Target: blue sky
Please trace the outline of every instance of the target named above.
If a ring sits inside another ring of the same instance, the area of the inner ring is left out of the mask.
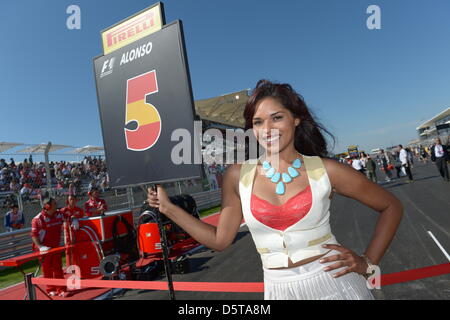
[[[202,99],[253,87],[260,78],[290,83],[304,98],[318,118],[339,139],[335,151],[343,151],[346,146],[355,144],[366,150],[407,142],[417,137],[415,128],[450,105],[450,1],[443,0],[408,0],[385,1],[379,0],[282,0],[278,1],[252,0],[169,0],[164,2],[167,23],[180,19],[183,23],[194,98]],[[4,3],[0,12],[1,44],[1,71],[0,86],[2,118],[0,129],[0,141],[34,144],[46,142],[76,146],[103,145],[102,140],[92,63],[93,58],[102,52],[100,34],[101,30],[155,3],[151,1],[131,0],[126,1],[96,0],[17,0]],[[66,26],[67,6],[77,4],[81,9],[81,30],[68,30]],[[381,8],[381,30],[370,30],[366,27],[367,7],[374,4]]]

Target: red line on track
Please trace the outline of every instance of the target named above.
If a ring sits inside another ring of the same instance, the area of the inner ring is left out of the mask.
[[[264,287],[262,282],[174,282],[174,291],[180,291],[231,292],[264,292]],[[450,273],[450,263],[439,265],[382,275],[381,282],[382,286],[411,281]],[[80,280],[80,285],[83,289],[87,287],[94,288],[118,288],[129,289],[152,290],[168,290],[167,282],[163,281],[134,281],[100,280]],[[63,279],[33,278],[32,283],[36,285],[56,285],[63,286],[67,284],[67,281]]]
[[[445,263],[447,264],[443,264],[421,268],[409,270],[389,274],[381,275],[381,286],[389,285],[399,283],[412,281],[420,279],[442,275],[450,273],[450,263]]]

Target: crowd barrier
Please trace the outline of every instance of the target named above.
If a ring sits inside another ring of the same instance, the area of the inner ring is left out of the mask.
[[[173,287],[174,291],[218,292],[239,292],[256,293],[264,291],[264,285],[260,282],[173,282]],[[153,290],[159,290],[164,291],[169,290],[167,281],[136,281],[114,280],[78,280],[77,285],[81,288],[95,288],[118,289]],[[380,286],[385,286],[427,278],[446,274],[450,274],[450,263],[438,265],[381,275],[381,281]],[[68,285],[67,279],[32,278],[31,281],[32,286],[47,285],[62,286]],[[33,286],[30,290],[34,290]]]
[[[32,228],[29,228],[0,234],[0,260],[2,260],[26,254],[31,252],[31,246],[32,242],[30,234]]]
[[[0,260],[4,260],[32,252],[31,251],[32,240],[30,236],[31,228],[27,228],[19,230],[5,233],[0,233]],[[192,196],[195,200],[199,210],[207,209],[221,204],[221,189],[214,190],[196,193],[192,194]],[[141,206],[141,204],[128,208],[134,212],[137,212]],[[135,218],[137,218],[137,214],[135,214]]]

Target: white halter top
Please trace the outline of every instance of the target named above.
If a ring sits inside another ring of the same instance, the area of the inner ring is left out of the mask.
[[[330,250],[320,247],[324,244],[338,244],[334,236],[331,232],[329,221],[330,196],[332,189],[326,170],[320,157],[302,155],[305,168],[307,174],[312,195],[312,204],[310,210],[301,220],[282,231],[270,227],[257,220],[253,215],[250,206],[252,189],[258,160],[254,159],[248,160],[242,164],[240,173],[239,190],[244,218],[254,240],[257,250],[261,254],[262,263],[265,268],[271,268],[288,267],[288,263],[289,257],[293,263],[307,258],[323,254]]]

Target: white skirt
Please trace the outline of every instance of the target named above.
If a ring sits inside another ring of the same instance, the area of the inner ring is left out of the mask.
[[[322,270],[327,266],[334,264],[336,261],[324,263],[319,263],[319,259],[309,263],[298,267],[278,270],[263,268],[264,274],[264,299],[267,300],[374,300],[373,295],[367,287],[365,278],[361,275],[354,272],[348,273],[335,279],[331,276],[347,267],[344,267],[327,272]],[[337,250],[332,250],[324,256],[339,254]]]

